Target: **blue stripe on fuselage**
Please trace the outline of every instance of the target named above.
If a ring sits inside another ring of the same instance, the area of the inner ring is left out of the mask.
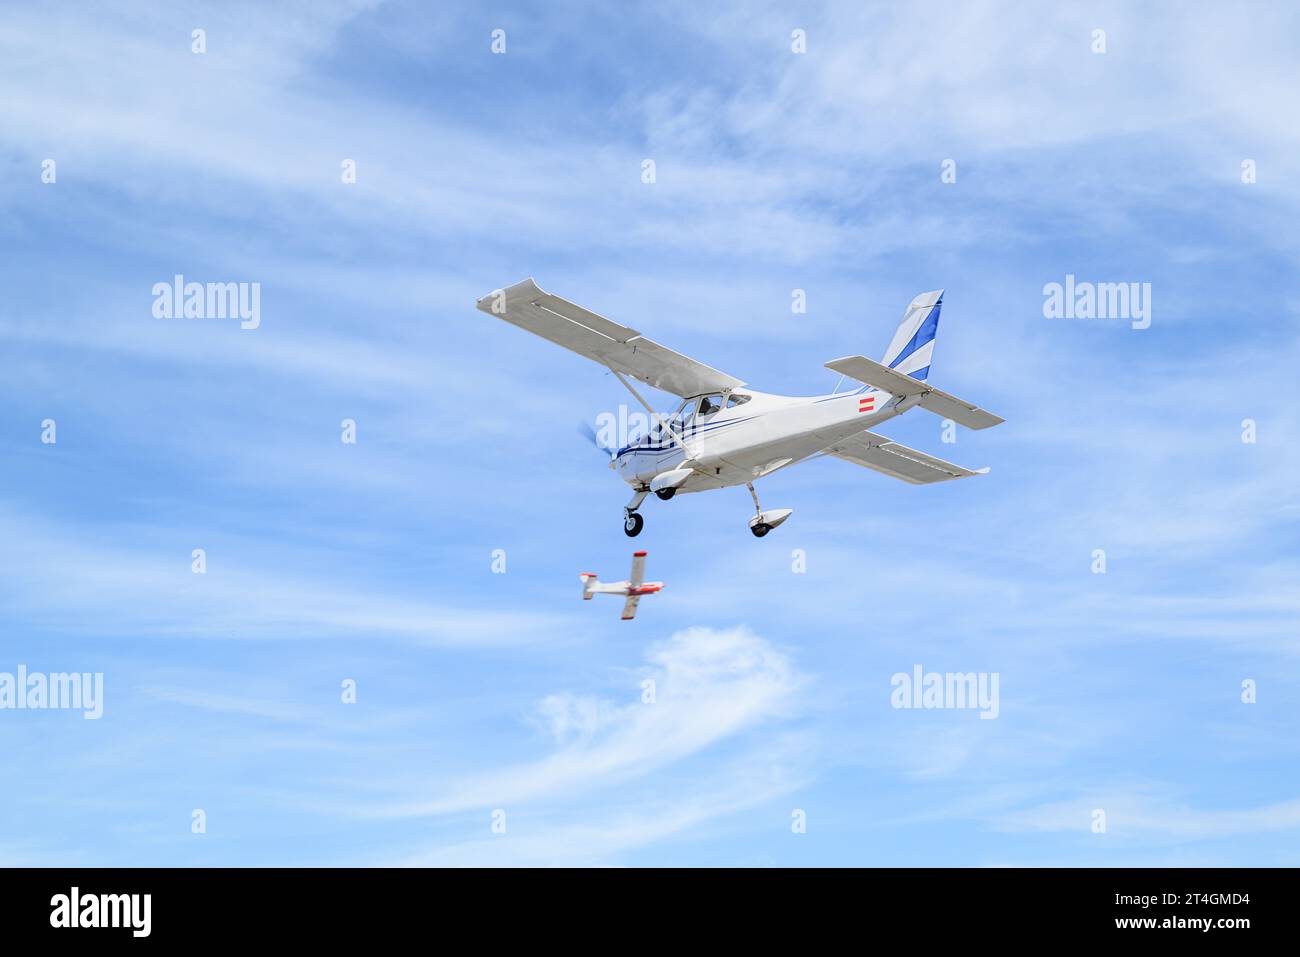
[[[636,444],[623,447],[615,455],[615,459],[619,458],[629,452],[652,452],[680,450],[680,446],[675,442],[670,440],[663,444],[642,445]],[[756,418],[756,416],[751,415],[727,420],[722,422],[709,423],[689,430],[688,439]]]

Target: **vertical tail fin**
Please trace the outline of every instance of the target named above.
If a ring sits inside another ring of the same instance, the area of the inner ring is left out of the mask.
[[[583,600],[591,600],[593,595],[592,586],[598,583],[598,576],[594,573],[579,573],[583,583]]]
[[[919,294],[910,303],[881,361],[884,365],[921,380],[926,380],[930,368],[942,302],[943,289]]]

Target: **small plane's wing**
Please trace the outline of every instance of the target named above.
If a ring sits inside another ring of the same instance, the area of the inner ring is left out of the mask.
[[[918,397],[914,403],[933,413],[953,420],[971,429],[981,429],[1001,424],[1004,419],[932,386],[923,381],[862,356],[849,356],[826,363],[827,368],[900,397]]]
[[[913,484],[928,484],[988,473],[988,469],[970,470],[892,441],[887,437],[864,430],[827,448],[826,453]]]
[[[483,297],[476,302],[477,308],[653,387],[685,398],[712,392],[726,392],[743,385],[742,381],[678,353],[642,336],[635,330],[611,321],[559,297],[545,292],[530,278]]]
[[[645,551],[638,551],[633,553],[631,576],[629,582],[630,586],[634,588],[640,586],[644,580],[644,576],[647,552]]]
[[[631,595],[626,598],[624,609],[621,616],[622,620],[630,620],[634,618],[638,606],[640,595]]]

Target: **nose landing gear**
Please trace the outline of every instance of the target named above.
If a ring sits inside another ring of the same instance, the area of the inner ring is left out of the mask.
[[[642,531],[644,524],[644,519],[637,511],[648,494],[648,488],[636,490],[624,510],[625,514],[624,533],[629,537],[636,537]]]

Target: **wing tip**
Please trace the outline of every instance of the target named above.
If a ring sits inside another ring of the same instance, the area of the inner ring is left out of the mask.
[[[486,312],[490,311],[490,300],[498,294],[509,294],[510,292],[526,285],[531,285],[532,289],[542,294],[546,294],[536,282],[533,277],[529,276],[513,284],[498,287],[481,297],[475,300],[475,307]]]

